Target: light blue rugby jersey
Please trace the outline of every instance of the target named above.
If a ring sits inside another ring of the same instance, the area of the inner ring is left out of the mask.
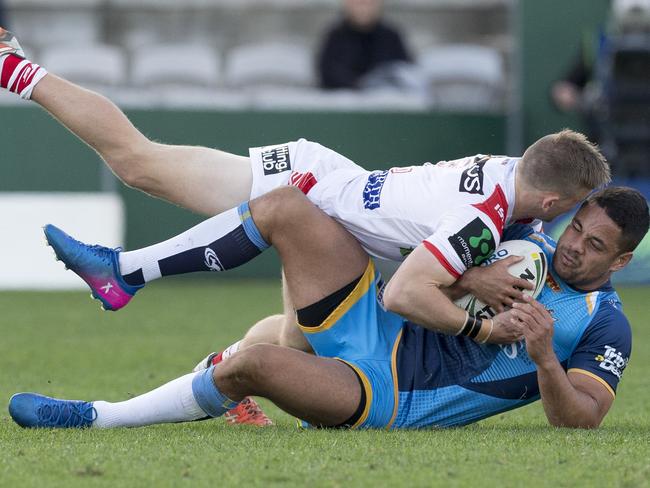
[[[467,424],[535,401],[540,398],[535,365],[527,354],[524,342],[504,346],[478,344],[468,338],[440,334],[406,322],[397,356],[397,371],[399,386],[399,409],[393,427],[400,428],[435,426],[446,427]],[[621,309],[620,299],[609,282],[594,292],[582,292],[571,287],[560,279],[549,265],[549,275],[538,300],[551,310],[555,319],[553,344],[556,355],[565,370],[577,370],[594,378],[602,383],[614,394],[631,352],[631,332],[629,324]],[[526,239],[539,244],[551,264],[556,244],[550,237],[533,232],[529,227],[517,225],[505,235],[511,239]]]

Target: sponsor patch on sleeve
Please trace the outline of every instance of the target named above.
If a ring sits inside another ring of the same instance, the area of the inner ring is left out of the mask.
[[[365,209],[374,210],[381,207],[381,203],[380,199],[382,190],[388,176],[389,172],[388,170],[384,171],[374,171],[369,176],[363,191],[363,201]]]
[[[291,165],[289,149],[289,145],[281,145],[279,146],[272,146],[263,148],[261,155],[262,163],[265,176],[277,174],[291,170]]]
[[[490,256],[494,252],[496,245],[493,233],[481,219],[477,217],[464,227],[457,233],[449,237],[448,240],[466,268],[478,265]]]
[[[459,186],[459,192],[463,192],[473,194],[477,194],[484,195],[483,186],[484,175],[483,168],[488,158],[483,158],[479,160],[472,166],[464,171],[461,175]]]
[[[614,348],[606,344],[604,353],[596,356],[595,359],[599,364],[599,368],[612,373],[619,379],[620,379],[629,359],[628,358],[624,358],[622,354]]]

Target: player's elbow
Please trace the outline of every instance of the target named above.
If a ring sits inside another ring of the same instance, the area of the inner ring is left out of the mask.
[[[548,420],[550,425],[554,427],[560,428],[579,429],[595,429],[599,428],[603,418],[590,417],[582,416],[578,418],[549,418]]]
[[[409,296],[407,287],[394,277],[394,278],[389,281],[384,291],[383,300],[384,307],[390,311],[399,314],[404,315],[409,308],[409,304],[408,300]]]

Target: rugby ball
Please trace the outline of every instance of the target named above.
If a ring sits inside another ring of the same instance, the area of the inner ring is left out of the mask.
[[[548,269],[546,256],[538,246],[532,242],[521,240],[512,240],[501,243],[492,255],[480,264],[483,266],[489,265],[513,255],[525,257],[521,261],[510,266],[508,270],[511,274],[531,282],[536,287],[532,290],[524,290],[525,294],[536,298],[544,286]],[[453,302],[459,307],[467,311],[472,315],[487,318],[493,317],[496,313],[490,306],[485,304],[472,295],[469,294]]]

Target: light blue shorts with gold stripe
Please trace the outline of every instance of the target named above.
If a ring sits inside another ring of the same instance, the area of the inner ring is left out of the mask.
[[[354,289],[319,327],[301,327],[303,333],[318,356],[339,359],[353,368],[361,378],[366,394],[366,404],[362,415],[353,428],[390,428],[396,416],[398,401],[396,366],[396,354],[402,331],[403,320],[400,316],[384,310],[377,297],[378,291],[379,274],[375,271],[374,263],[370,260],[366,271]]]

